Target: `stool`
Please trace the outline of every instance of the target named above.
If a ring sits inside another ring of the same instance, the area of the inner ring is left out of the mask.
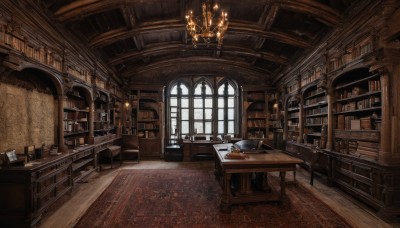
[[[122,163],[122,157],[121,148],[122,147],[113,145],[114,146],[109,146],[101,155],[101,157],[108,158],[110,159],[111,167],[112,169],[113,167],[113,162],[114,158],[118,156],[119,157],[120,165],[121,167]]]

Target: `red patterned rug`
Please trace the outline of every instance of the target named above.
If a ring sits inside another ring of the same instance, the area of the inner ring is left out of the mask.
[[[350,227],[341,217],[336,214],[326,205],[315,197],[307,190],[299,185],[288,185],[287,194],[290,201],[289,206],[280,207],[276,204],[266,203],[243,205],[236,205],[231,207],[231,213],[220,212],[219,205],[221,198],[221,188],[215,178],[212,171],[198,170],[166,169],[159,170],[121,170],[111,184],[91,206],[80,220],[75,227],[197,227],[324,227]]]

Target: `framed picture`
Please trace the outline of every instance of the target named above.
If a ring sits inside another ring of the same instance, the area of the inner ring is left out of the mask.
[[[6,156],[6,158],[8,161],[8,162],[12,163],[10,162],[14,162],[18,160],[15,150],[13,150],[5,152]]]

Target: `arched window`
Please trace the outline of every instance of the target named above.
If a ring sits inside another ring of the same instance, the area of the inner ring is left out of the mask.
[[[236,113],[235,115],[236,105],[236,92],[233,86],[227,81],[226,81],[218,87],[218,135],[221,135],[221,137],[224,135],[235,135],[236,131],[236,125],[235,121]]]
[[[194,89],[193,100],[193,112],[194,128],[193,133],[195,134],[212,135],[212,127],[213,105],[213,94],[210,86],[203,79],[202,81],[196,84]]]
[[[189,135],[189,92],[188,87],[180,82],[179,82],[171,88],[170,92],[169,103],[170,125],[170,143],[174,144],[178,142],[176,141],[180,135]]]
[[[193,86],[189,86],[184,80],[179,80],[172,84],[168,92],[167,122],[169,124],[166,135],[170,144],[176,144],[179,138],[189,137],[196,134],[206,136],[208,140],[218,136],[228,135],[236,135],[239,128],[236,119],[238,110],[237,107],[237,86],[233,82],[226,80],[222,83],[215,85],[203,78],[193,84]]]

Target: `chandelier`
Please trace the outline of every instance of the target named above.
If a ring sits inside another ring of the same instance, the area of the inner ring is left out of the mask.
[[[221,14],[217,21],[214,21],[215,14],[218,10],[218,4],[214,4],[212,8],[211,0],[205,0],[202,4],[202,15],[201,19],[193,16],[193,12],[189,11],[186,15],[187,24],[186,27],[188,34],[191,36],[193,45],[196,49],[198,42],[203,42],[206,44],[207,48],[214,39],[218,42],[217,46],[219,50],[222,45],[225,32],[228,27],[228,16],[227,12],[221,11]]]

